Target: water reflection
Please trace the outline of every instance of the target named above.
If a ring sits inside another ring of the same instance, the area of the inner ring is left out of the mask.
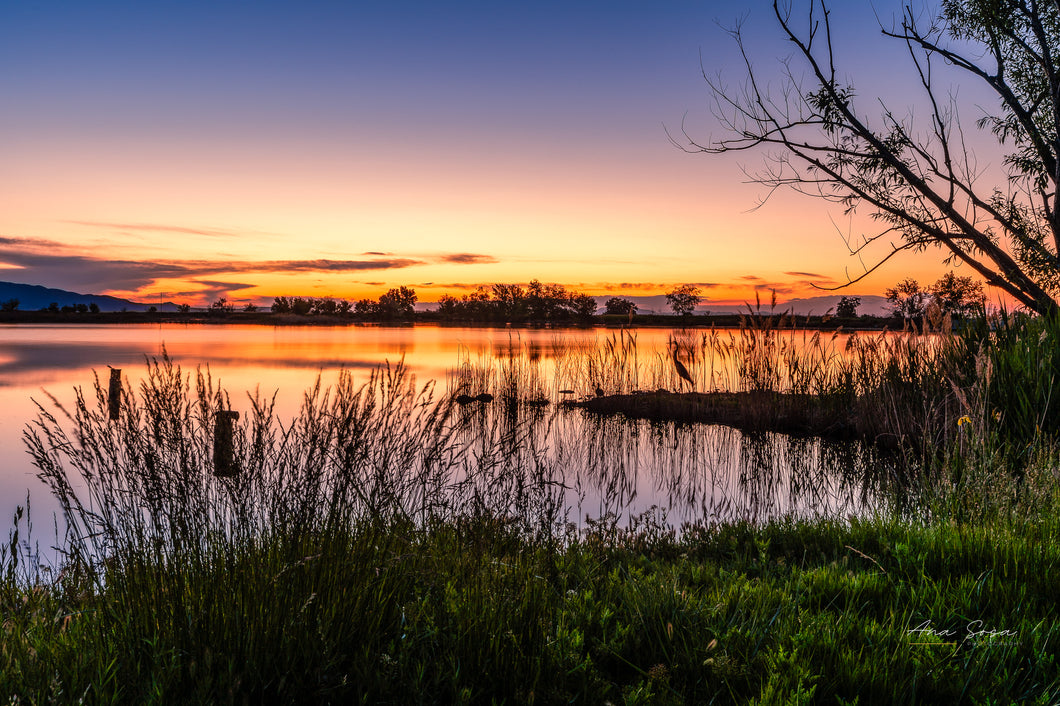
[[[563,501],[571,521],[581,521],[605,516],[632,517],[657,506],[665,510],[672,524],[742,520],[757,522],[788,516],[796,517],[865,515],[879,508],[882,502],[881,478],[887,477],[888,460],[872,447],[858,442],[835,442],[770,433],[747,433],[722,425],[682,425],[591,414],[581,409],[559,406],[527,405],[497,400],[491,404],[473,404],[457,409],[458,425],[469,448],[477,459],[497,449],[517,466],[546,465],[559,470],[555,475],[562,479]]]
[[[453,407],[454,420],[471,470],[460,487],[470,511],[477,506],[504,507],[521,514],[532,510],[579,521],[608,514],[628,517],[658,506],[666,509],[671,523],[741,519],[759,521],[786,515],[842,515],[871,513],[883,503],[880,479],[888,474],[888,462],[873,449],[857,443],[833,443],[768,433],[748,434],[723,426],[660,424],[593,415],[557,404],[559,400],[587,395],[598,384],[618,391],[666,383],[662,373],[651,374],[653,364],[671,375],[668,359],[654,357],[653,349],[663,350],[672,331],[663,329],[638,332],[639,364],[634,349],[611,332],[590,329],[558,331],[534,330],[352,327],[346,328],[278,328],[242,326],[0,326],[0,446],[7,454],[0,478],[0,491],[9,500],[0,510],[6,516],[34,485],[33,470],[22,451],[21,430],[35,412],[30,397],[42,400],[41,384],[62,401],[70,401],[72,388],[92,383],[92,372],[120,366],[135,386],[144,373],[144,359],[166,351],[188,371],[205,364],[222,379],[236,406],[248,411],[244,390],[279,391],[277,414],[288,420],[318,373],[324,371],[326,385],[338,369],[367,369],[404,359],[421,382],[439,380],[436,396],[490,392],[494,400]]]

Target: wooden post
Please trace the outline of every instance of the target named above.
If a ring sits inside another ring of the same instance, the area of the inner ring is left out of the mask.
[[[110,373],[108,401],[109,417],[110,420],[119,420],[121,402],[121,370],[117,369],[111,368]]]
[[[214,475],[218,477],[232,477],[238,475],[240,469],[234,454],[234,423],[239,417],[239,411],[222,410],[215,413],[215,430],[213,456],[214,468]]]

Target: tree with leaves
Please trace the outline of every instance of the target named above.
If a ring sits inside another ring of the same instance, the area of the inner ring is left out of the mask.
[[[893,287],[885,290],[885,296],[888,302],[893,306],[894,314],[908,321],[922,317],[929,299],[929,293],[922,289],[917,281],[912,278],[906,278]]]
[[[699,288],[691,284],[683,284],[666,293],[666,297],[668,304],[673,311],[675,315],[687,316],[692,314],[695,309],[699,304],[701,300],[700,292]]]
[[[405,286],[391,289],[381,296],[378,303],[378,312],[381,317],[388,320],[397,319],[408,319],[412,317],[414,312],[414,306],[417,300],[416,290]]]
[[[611,297],[605,304],[605,314],[612,315],[616,315],[629,316],[635,314],[638,308],[636,304],[631,300],[619,297]]]
[[[234,311],[234,304],[225,297],[220,297],[211,304],[209,308],[210,313],[217,314],[228,314]]]
[[[1057,311],[1060,281],[1060,0],[942,0],[933,18],[908,5],[892,27],[881,27],[883,35],[903,44],[910,59],[909,92],[914,106],[890,107],[869,91],[859,94],[835,59],[831,12],[825,0],[803,2],[804,11],[796,11],[789,2],[773,1],[774,15],[808,77],[808,86],[793,65],[786,65],[781,93],[769,93],[766,77],[751,58],[738,26],[731,31],[744,57],[748,80],[741,91],[726,88],[720,79],[708,80],[719,116],[731,135],[702,143],[685,133],[684,149],[714,153],[764,149],[770,161],[755,179],[772,189],[787,187],[840,205],[848,212],[867,211],[882,227],[850,246],[862,254],[875,242],[891,245],[855,282],[899,252],[940,249],[947,263],[961,263],[1027,308],[1040,313]],[[991,111],[977,121],[978,130],[988,130],[1004,152],[1005,173],[987,184],[971,144],[975,129],[963,119],[959,97],[974,94],[973,111],[984,105],[975,90],[958,91],[942,79],[946,70],[987,90],[997,99]]]
[[[982,283],[975,280],[970,276],[957,276],[951,271],[941,277],[930,289],[931,298],[939,307],[942,313],[963,316],[973,315],[984,308],[985,298],[983,292]]]
[[[576,319],[583,322],[588,322],[595,316],[598,306],[595,297],[584,293],[570,292],[567,302],[567,307],[571,315]]]
[[[844,318],[852,318],[857,316],[857,311],[861,302],[860,297],[854,296],[842,296],[836,307],[836,316]]]

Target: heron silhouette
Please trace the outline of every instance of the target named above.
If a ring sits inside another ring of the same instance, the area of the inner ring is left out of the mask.
[[[674,343],[671,354],[673,363],[677,373],[680,378],[688,382],[691,389],[694,389],[694,382],[689,372],[683,363],[679,360],[677,352],[679,347]]]

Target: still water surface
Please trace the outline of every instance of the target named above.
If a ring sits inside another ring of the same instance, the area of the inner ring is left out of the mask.
[[[343,367],[366,379],[374,367],[404,361],[420,384],[436,379],[439,394],[449,394],[456,386],[455,370],[462,364],[495,376],[492,384],[500,384],[506,367],[534,380],[552,404],[523,411],[565,479],[569,519],[576,522],[610,511],[624,517],[657,506],[666,509],[671,523],[739,517],[757,520],[789,514],[863,514],[879,507],[876,480],[886,473],[872,451],[856,443],[836,444],[769,433],[745,434],[725,426],[657,424],[591,416],[555,405],[557,399],[587,394],[597,384],[592,371],[584,370],[591,352],[614,343],[616,333],[605,329],[533,329],[413,327],[285,327],[165,324],[161,325],[0,325],[0,524],[30,495],[36,527],[49,526],[56,506],[36,477],[21,438],[25,424],[37,414],[33,399],[50,406],[49,396],[69,405],[75,387],[91,388],[96,373],[105,381],[108,366],[117,367],[136,386],[146,371],[145,359],[166,353],[187,372],[204,365],[231,395],[234,410],[249,407],[244,391],[276,392],[280,419],[290,418],[319,375],[328,385]],[[674,385],[666,354],[670,329],[641,329],[635,334],[640,378],[623,384],[648,388]]]

